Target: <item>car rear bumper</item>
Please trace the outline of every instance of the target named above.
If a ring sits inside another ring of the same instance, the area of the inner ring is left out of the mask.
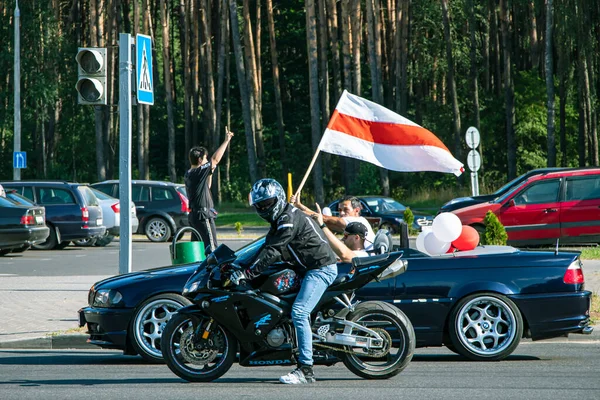
[[[107,229],[108,234],[112,235],[113,236],[119,236],[120,234],[120,226],[113,226]],[[139,224],[139,221],[136,219],[132,219],[131,222],[131,232],[133,233],[137,232]]]
[[[106,226],[99,226],[101,227],[96,227],[80,228],[72,231],[68,231],[64,230],[60,226],[60,235],[62,241],[68,240],[72,240],[85,239],[104,235],[106,231]]]
[[[87,342],[104,348],[126,350],[127,346],[127,336],[128,326],[133,314],[134,309],[119,309],[87,307],[78,310],[79,318],[79,326],[87,326],[89,337]]]
[[[11,248],[20,247],[23,245],[30,245],[44,242],[47,238],[49,234],[49,228],[46,226],[37,226],[33,227],[26,227],[7,230],[2,231],[3,240],[0,244],[0,248]]]
[[[590,310],[592,293],[589,291],[579,291],[571,293],[560,293],[529,295],[520,295],[510,296],[519,308],[527,322],[532,340],[538,340],[566,335],[570,333],[591,333],[590,318],[589,310]]]

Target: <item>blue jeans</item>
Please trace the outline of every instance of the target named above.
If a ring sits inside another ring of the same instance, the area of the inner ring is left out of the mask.
[[[308,271],[303,279],[301,288],[293,305],[291,314],[294,325],[296,329],[299,353],[298,360],[300,364],[307,365],[313,365],[313,358],[312,333],[310,319],[310,315],[317,304],[328,287],[337,278],[337,264],[332,264],[321,268]]]

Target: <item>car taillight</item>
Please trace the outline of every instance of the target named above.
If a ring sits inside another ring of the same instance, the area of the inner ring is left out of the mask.
[[[25,225],[33,225],[35,224],[35,220],[34,216],[30,215],[24,215],[26,216],[22,216],[20,220],[20,224]]]
[[[82,215],[83,228],[88,228],[89,218],[89,213],[87,207],[83,207],[82,209],[81,207]]]
[[[120,213],[120,203],[116,203],[112,205],[111,208],[115,213]]]
[[[582,269],[582,264],[580,259],[576,259],[575,261],[570,264],[568,268],[563,277],[563,282],[567,284],[584,284],[584,277]]]
[[[179,192],[176,193],[179,195],[181,202],[181,212],[190,212],[188,199],[184,195]]]

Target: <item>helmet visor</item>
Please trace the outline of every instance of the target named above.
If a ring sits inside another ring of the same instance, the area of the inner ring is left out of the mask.
[[[255,203],[254,205],[258,212],[263,212],[267,211],[277,202],[277,198],[271,198]]]

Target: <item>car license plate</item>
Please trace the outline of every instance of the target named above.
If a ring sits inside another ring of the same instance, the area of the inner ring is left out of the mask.
[[[35,216],[36,224],[43,224],[44,220],[42,216]]]
[[[98,218],[96,221],[97,226],[101,226],[103,222],[102,218]]]

